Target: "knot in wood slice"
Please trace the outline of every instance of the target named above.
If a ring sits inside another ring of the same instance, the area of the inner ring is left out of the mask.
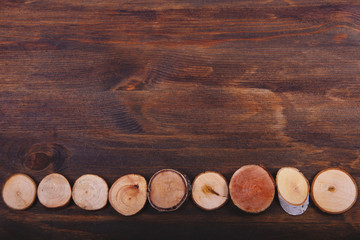
[[[321,210],[327,213],[334,214],[339,214],[344,212],[348,210],[355,204],[357,197],[358,192],[356,184],[354,180],[349,173],[341,169],[335,168],[330,168],[322,171],[317,174],[313,180],[312,185],[311,196],[316,206]]]
[[[36,184],[28,175],[22,174],[14,174],[6,181],[3,188],[2,195],[4,201],[7,206],[13,209],[18,210],[22,210],[26,209],[32,205],[36,197]]]
[[[121,214],[126,216],[130,216],[135,214],[141,210],[144,206],[146,202],[147,196],[147,184],[146,180],[143,176],[135,174],[129,174],[119,178],[111,187],[109,193],[109,201],[111,205],[115,210]]]
[[[61,168],[65,160],[71,153],[64,147],[58,144],[50,143],[38,143],[40,144],[35,144],[28,148],[25,152],[21,148],[18,154],[21,159],[24,166],[29,169],[34,170],[42,170],[46,169],[49,165],[53,165],[53,170],[57,170]]]
[[[104,179],[96,175],[90,174],[86,174],[77,179],[73,186],[72,197],[76,205],[86,210],[97,210],[102,208],[106,205],[108,197],[108,188],[107,184]]]
[[[251,213],[258,213],[263,211],[267,209],[271,204],[273,200],[275,193],[275,187],[274,180],[268,171],[262,167],[257,165],[245,165],[237,170],[233,175],[229,184],[230,194],[232,200],[234,204],[242,210]]]
[[[148,198],[151,205],[153,207],[159,211],[173,211],[179,208],[185,201],[187,199],[190,186],[189,182],[186,176],[177,171],[170,169],[164,169],[159,171],[153,175],[149,182],[148,191]]]
[[[210,171],[203,173],[199,174],[195,179],[192,186],[192,198],[196,205],[205,210],[212,210],[217,209],[224,205],[228,199],[228,185],[226,179],[220,174],[216,172],[211,172]]]
[[[52,173],[43,178],[38,187],[38,198],[41,204],[43,204],[45,207],[52,208],[62,207],[69,203],[71,196],[71,187],[67,179],[63,175],[56,173]]]

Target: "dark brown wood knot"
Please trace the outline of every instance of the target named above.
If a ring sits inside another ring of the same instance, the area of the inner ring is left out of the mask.
[[[22,155],[20,152],[20,158],[24,167],[33,170],[43,170],[51,166],[52,166],[55,171],[61,168],[66,158],[70,157],[70,152],[64,147],[58,144],[50,143],[42,143],[33,145],[26,150]]]

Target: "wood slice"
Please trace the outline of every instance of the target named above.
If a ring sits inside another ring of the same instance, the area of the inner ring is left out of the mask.
[[[49,208],[53,208],[62,207],[69,203],[71,196],[71,187],[67,179],[63,175],[56,173],[52,173],[43,178],[38,187],[38,198],[41,204]]]
[[[195,179],[192,186],[192,198],[196,205],[205,210],[212,210],[217,209],[224,205],[228,199],[228,185],[226,179],[220,174],[216,172],[207,171],[198,175]]]
[[[86,210],[97,210],[102,208],[106,205],[108,197],[108,188],[107,184],[104,179],[96,175],[90,174],[86,174],[77,179],[73,186],[72,197],[76,205]]]
[[[8,207],[17,210],[22,210],[26,209],[32,205],[36,197],[36,183],[28,175],[22,174],[14,174],[6,181],[3,187],[2,196],[5,203]]]
[[[258,213],[263,211],[267,209],[271,204],[274,198],[275,192],[275,183],[273,178],[269,172],[262,167],[258,165],[245,165],[237,170],[233,175],[229,184],[230,194],[232,200],[235,205],[242,210],[251,213]]]
[[[353,206],[356,201],[358,192],[356,184],[354,180],[349,173],[343,170],[336,168],[330,168],[322,171],[317,174],[314,179],[312,183],[312,187],[311,196],[316,206],[323,211],[327,213],[334,214],[339,214],[344,212],[348,210]]]
[[[148,198],[151,206],[159,211],[173,211],[177,209],[184,203],[188,196],[188,193],[190,188],[190,184],[186,176],[175,170],[169,169],[164,169],[155,173],[152,177],[149,182],[148,191]]]
[[[305,177],[298,169],[290,167],[284,167],[279,170],[276,177],[276,183],[278,192],[278,196],[281,207],[290,215],[300,215],[304,213],[307,209],[309,204],[309,189],[310,189],[308,181]]]
[[[144,206],[146,202],[147,196],[147,184],[146,180],[143,176],[135,174],[129,174],[119,178],[111,187],[109,193],[109,201],[111,205],[115,210],[121,214],[126,216],[130,216],[135,214],[141,210]]]

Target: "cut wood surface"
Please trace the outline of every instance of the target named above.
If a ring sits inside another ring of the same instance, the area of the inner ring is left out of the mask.
[[[119,178],[111,187],[109,193],[109,201],[111,205],[115,210],[121,214],[126,216],[130,216],[135,214],[141,210],[144,206],[146,202],[147,198],[147,184],[146,180],[143,176],[135,174],[129,174]]]
[[[309,203],[309,193],[310,187],[308,181],[304,176],[298,169],[291,167],[284,167],[279,170],[276,176],[276,182],[278,193],[279,201],[281,206],[285,211],[291,215],[298,215],[302,214],[307,210]]]
[[[339,214],[344,212],[350,209],[356,202],[358,193],[358,189],[356,184],[353,178],[346,171],[339,169],[334,168],[330,168],[320,171],[315,177],[312,184],[312,188],[311,192],[312,198],[317,207],[319,207],[322,211],[333,214]]]
[[[38,187],[37,195],[40,203],[49,208],[53,208],[62,207],[69,203],[72,194],[71,187],[67,179],[63,175],[56,173],[52,173],[43,178],[40,183]]]
[[[172,169],[164,169],[155,173],[152,177],[149,182],[148,193],[148,198],[150,203],[152,207],[159,211],[175,211],[184,203],[188,196],[190,186],[187,179],[184,175],[177,171]]]
[[[78,178],[75,182],[72,191],[72,198],[76,205],[86,210],[98,210],[102,208],[107,204],[108,196],[108,188],[107,184],[104,179],[96,175],[91,174],[87,174]]]
[[[6,181],[3,187],[2,192],[2,197],[5,204],[10,208],[17,210],[24,210],[30,207],[33,203],[36,197],[36,184],[28,175],[24,174],[14,174]]]
[[[236,171],[231,178],[229,186],[230,194],[232,200],[235,205],[242,210],[251,213],[259,213],[267,209],[273,201],[275,193],[275,185],[274,180],[271,175],[266,169],[261,166],[255,165],[245,165]]]
[[[80,175],[92,173],[104,178],[109,185],[128,173],[137,173],[149,180],[156,171],[170,168],[184,172],[192,182],[198,174],[210,169],[221,173],[229,182],[233,173],[241,166],[262,163],[274,177],[280,168],[290,166],[298,168],[311,183],[318,171],[331,167],[339,167],[350,173],[358,185],[360,180],[360,50],[360,4],[358,0],[261,0],[255,1],[205,0],[130,0],[0,0],[0,186],[14,173],[26,173],[38,183],[48,174],[56,172],[66,176],[72,186]],[[307,212],[296,217],[286,214],[276,199],[266,211],[256,216],[244,213],[230,202],[215,211],[205,212],[189,200],[176,211],[168,214],[160,214],[148,204],[137,214],[131,217],[123,217],[109,205],[99,211],[93,212],[84,211],[71,201],[68,206],[58,209],[45,209],[38,200],[26,212],[12,211],[0,200],[0,239],[123,239],[166,238],[233,239],[240,235],[242,239],[357,239],[360,233],[360,200],[345,214],[331,215],[321,212],[311,200]]]
[[[219,208],[225,204],[228,199],[228,194],[229,194],[227,181],[222,175],[216,172],[207,171],[198,175],[194,180],[192,186],[192,198],[196,205],[205,210],[213,210]]]

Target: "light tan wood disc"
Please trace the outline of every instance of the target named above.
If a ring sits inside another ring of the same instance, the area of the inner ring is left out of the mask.
[[[90,174],[86,174],[77,179],[73,186],[72,197],[76,205],[86,210],[97,210],[103,208],[107,204],[108,194],[108,188],[107,184],[104,179],[96,175]]]
[[[271,204],[274,198],[275,192],[275,184],[273,179],[269,172],[262,167],[257,165],[245,165],[239,169],[234,173],[232,177],[229,185],[230,195],[232,200],[234,204],[242,210],[251,213],[258,213],[263,211],[268,208]]]
[[[308,182],[304,175],[297,169],[292,167],[284,167],[279,170],[276,177],[276,181],[279,201],[281,206],[288,214],[293,215],[301,215],[307,210],[309,202],[309,193],[310,187]]]
[[[119,178],[111,187],[109,193],[109,201],[111,205],[115,210],[121,214],[126,216],[130,216],[135,214],[141,210],[144,206],[146,202],[147,196],[147,183],[144,177],[140,175],[134,174],[129,174]]]
[[[179,208],[186,199],[188,195],[189,186],[186,178],[182,174],[177,171],[170,169],[161,170],[154,174],[149,183],[149,189],[148,198],[151,205],[156,209],[160,211],[173,211]]]
[[[26,209],[32,205],[36,197],[36,183],[28,175],[24,174],[14,174],[6,181],[3,187],[2,194],[3,199],[6,205],[10,208],[17,210],[22,210]]]
[[[335,168],[330,168],[322,171],[317,174],[314,179],[312,185],[312,190],[311,192],[312,198],[317,207],[319,207],[322,211],[333,214],[337,214],[342,213],[348,210],[353,206],[356,201],[358,192],[356,184],[354,180],[350,175],[350,174],[343,170]]]
[[[53,208],[62,207],[69,203],[71,196],[71,187],[67,179],[63,175],[56,173],[52,173],[43,178],[38,187],[38,198],[41,204],[49,208]]]
[[[284,167],[279,170],[276,177],[276,181],[278,189],[279,194],[288,202],[293,205],[302,205],[306,200],[308,196],[309,192],[309,184],[307,180],[304,176],[298,169],[290,167]]]
[[[200,174],[196,177],[193,183],[192,188],[192,198],[196,205],[205,210],[213,210],[219,208],[225,204],[228,198],[228,185],[225,178],[220,174],[216,172],[212,172],[208,171]]]

